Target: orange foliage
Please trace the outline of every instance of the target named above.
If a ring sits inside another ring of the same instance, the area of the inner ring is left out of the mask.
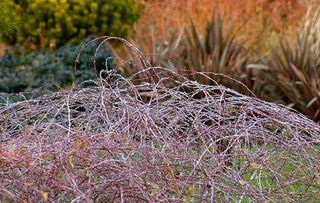
[[[247,35],[249,45],[257,45],[257,42],[262,43],[261,40],[265,39],[269,41],[273,34],[287,34],[292,27],[296,27],[301,21],[306,11],[306,0],[139,0],[144,3],[145,8],[141,18],[135,25],[136,31],[136,37],[144,39],[150,38],[150,27],[155,26],[158,39],[162,36],[166,34],[166,31],[173,31],[180,28],[189,26],[191,18],[202,32],[206,23],[210,20],[213,13],[220,14],[227,19],[232,19],[235,25],[239,28],[238,33]]]
[[[0,56],[3,56],[5,51],[4,52],[5,46],[5,45],[0,42]]]

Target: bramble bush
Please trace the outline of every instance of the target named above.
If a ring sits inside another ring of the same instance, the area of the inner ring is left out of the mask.
[[[103,78],[98,78],[97,86],[89,88],[77,88],[36,96],[16,102],[6,95],[0,97],[0,163],[1,173],[0,202],[198,202],[320,202],[320,126],[302,115],[287,108],[252,97],[245,96],[233,90],[220,85],[204,85],[162,67],[149,67],[128,78],[120,77],[111,84]],[[203,98],[194,98],[202,92]],[[145,102],[142,97],[150,97]],[[192,90],[185,93],[184,89]]]
[[[110,35],[124,37],[128,35],[130,28],[137,19],[139,18],[141,5],[135,0],[100,0],[96,1],[92,0],[81,1],[75,0],[32,0],[28,1],[24,0],[15,0],[9,3],[11,7],[13,7],[23,22],[20,30],[16,38],[12,38],[5,37],[4,41],[11,43],[29,43],[42,47],[50,46],[52,48],[63,44],[70,40],[76,42],[80,41],[90,34],[103,35]]]

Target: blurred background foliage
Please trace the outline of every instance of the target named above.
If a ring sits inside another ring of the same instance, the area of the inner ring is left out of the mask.
[[[11,43],[18,43],[36,46],[41,48],[46,47],[54,48],[63,44],[71,40],[77,44],[87,36],[92,34],[101,35],[105,34],[122,37],[128,37],[129,31],[134,22],[139,18],[140,14],[141,4],[133,0],[66,0],[14,0],[7,2],[9,8],[14,10],[20,21],[23,22],[20,30],[16,37],[8,36],[3,37],[4,41]]]
[[[189,74],[189,78],[205,84],[213,84],[208,78],[190,75],[194,71],[206,72],[209,77],[228,87],[250,95],[249,90],[259,98],[293,107],[316,121],[320,121],[320,40],[319,0],[257,0],[253,1],[241,0],[103,0],[96,1],[90,0],[77,1],[73,0],[13,0],[0,5],[5,8],[0,17],[12,20],[0,22],[2,46],[15,48],[6,52],[0,59],[0,91],[9,92],[16,92],[35,89],[47,84],[55,84],[61,87],[70,87],[74,81],[78,84],[82,81],[94,78],[95,74],[92,67],[93,56],[96,44],[91,44],[81,57],[82,62],[76,73],[74,69],[74,61],[84,39],[91,34],[98,36],[104,35],[124,37],[129,40],[144,53],[152,66],[160,65],[184,74]],[[134,62],[117,68],[128,77],[142,68],[138,65],[145,65],[129,49],[113,43],[104,47],[105,55],[101,55],[98,70],[106,69],[105,58],[113,56]],[[228,77],[236,79],[245,85],[232,81]],[[8,34],[17,31],[16,35]],[[7,17],[14,14],[15,18]]]
[[[4,1],[0,2],[0,25],[1,35],[5,37],[13,37],[19,29],[20,27],[20,21],[17,16],[14,9],[11,7],[8,0],[2,0]]]
[[[173,31],[183,27],[189,29],[191,28],[191,19],[201,34],[206,30],[207,23],[210,21],[213,14],[221,15],[226,23],[232,19],[234,26],[233,31],[239,36],[245,37],[245,42],[241,42],[251,51],[258,50],[268,53],[270,44],[278,44],[277,37],[282,36],[293,37],[292,30],[300,25],[308,6],[316,0],[253,0],[251,1],[245,0],[159,0],[139,0],[145,4],[141,17],[135,26],[135,32],[134,39],[141,36],[150,42],[150,25],[156,27],[157,32],[156,39],[162,39],[164,34],[169,38],[171,34],[167,31]]]
[[[304,23],[300,28],[299,32],[295,32],[295,39],[289,41],[287,38],[280,38],[280,48],[276,47],[271,47],[272,55],[261,59],[260,63],[269,68],[266,74],[266,84],[271,85],[271,84],[275,87],[275,91],[280,93],[284,99],[284,103],[290,105],[311,118],[315,120],[320,120],[320,34],[320,7],[310,7],[306,15]]]
[[[30,91],[37,88],[53,89],[66,88],[72,86],[74,83],[79,84],[87,80],[95,79],[96,75],[93,67],[94,55],[99,42],[91,43],[81,52],[81,56],[79,59],[79,63],[75,63],[76,58],[81,49],[83,43],[92,40],[94,37],[89,37],[78,45],[75,45],[70,42],[53,50],[46,50],[42,49],[28,53],[23,47],[18,46],[7,51],[5,55],[0,58],[0,92],[11,92],[16,93],[24,91]],[[95,58],[97,71],[103,70],[107,68],[111,69],[114,66],[111,59],[106,61],[109,57],[113,57],[110,49],[106,46],[102,46],[97,53]]]

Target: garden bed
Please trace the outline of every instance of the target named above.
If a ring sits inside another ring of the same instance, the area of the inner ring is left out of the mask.
[[[14,102],[4,99],[0,108],[0,163],[1,171],[0,200],[5,201],[90,201],[109,202],[119,201],[138,202],[174,202],[221,201],[244,202],[252,201],[263,202],[282,201],[315,202],[319,201],[320,173],[319,149],[320,139],[320,126],[302,115],[285,107],[263,101],[253,97],[246,96],[219,85],[203,85],[163,68],[148,68],[126,79],[118,75],[112,83],[109,78],[101,78],[95,87],[68,90],[32,97]],[[109,72],[109,77],[116,77]]]

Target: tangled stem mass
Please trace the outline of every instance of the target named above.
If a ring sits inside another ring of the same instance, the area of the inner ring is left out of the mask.
[[[314,202],[320,201],[319,191],[320,183],[320,126],[302,115],[285,107],[263,101],[254,97],[246,96],[220,85],[204,85],[187,79],[183,76],[161,67],[149,67],[128,78],[116,74],[107,76],[115,79],[101,77],[95,87],[81,88],[40,95],[11,102],[3,96],[4,101],[0,108],[0,201],[25,201],[36,202],[40,201],[61,202],[65,201],[80,202],[179,202],[184,201],[201,202],[239,202],[247,200],[261,202],[285,201]]]

